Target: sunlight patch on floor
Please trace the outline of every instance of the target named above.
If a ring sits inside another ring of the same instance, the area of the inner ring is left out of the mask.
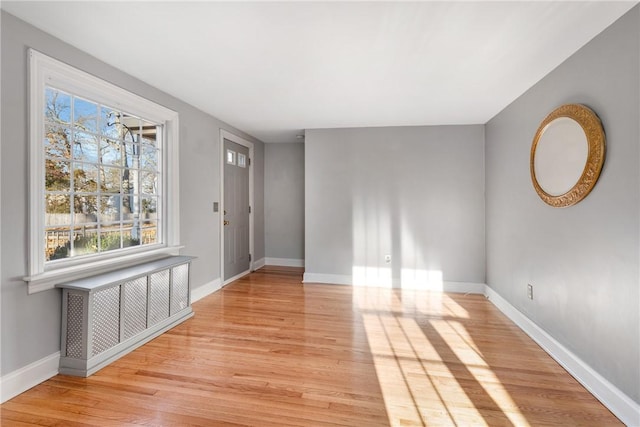
[[[497,377],[490,368],[469,334],[463,326],[459,322],[444,320],[432,320],[431,323],[436,331],[446,340],[450,343],[450,347],[461,362],[463,362],[476,381],[483,387],[485,391],[515,426],[525,426],[529,425],[527,421],[518,410],[517,406]]]
[[[432,425],[435,419],[438,425],[493,425],[498,419],[503,424],[518,426],[530,425],[486,361],[471,334],[460,321],[469,317],[469,313],[446,294],[434,292],[412,292],[375,288],[354,288],[354,302],[362,313],[365,330],[371,351],[376,372],[391,425]]]

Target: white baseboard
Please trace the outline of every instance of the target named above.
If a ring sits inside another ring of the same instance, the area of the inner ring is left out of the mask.
[[[259,269],[265,266],[265,258],[262,258],[258,260],[254,261],[252,267],[254,271]]]
[[[268,257],[264,259],[265,261],[265,265],[274,266],[299,267],[304,267],[304,259],[299,259],[277,258]]]
[[[56,352],[26,366],[5,375],[0,378],[0,403],[3,403],[58,374],[58,370],[60,362],[60,352]]]
[[[442,289],[443,292],[460,293],[471,294],[478,294],[483,295],[486,286],[484,283],[468,282],[458,282],[444,281]]]
[[[309,273],[305,272],[303,275],[303,283],[316,283],[325,284],[348,285],[352,285],[352,276],[348,275],[323,274],[317,273]]]
[[[634,401],[589,366],[503,298],[487,285],[484,294],[493,304],[539,345],[546,352],[554,359],[591,393],[625,424],[629,426],[640,426],[640,405]]]
[[[234,276],[228,279],[224,280],[224,281],[222,284],[223,287],[231,283],[248,275],[251,273],[251,270],[247,270]]]
[[[199,287],[191,290],[191,302],[193,303],[221,289],[221,282],[220,277]]]
[[[435,285],[424,285],[412,283],[410,286],[400,286],[404,289],[426,290],[440,292],[466,293],[477,294],[484,294],[485,288],[485,283],[463,282],[457,282],[445,281],[441,284]],[[341,285],[362,286],[354,283],[352,276],[348,275],[320,274],[316,273],[304,273],[303,279],[303,283],[315,283]],[[371,283],[366,286],[379,287],[392,287],[387,284],[382,284]],[[400,279],[395,279],[391,282],[400,283]]]

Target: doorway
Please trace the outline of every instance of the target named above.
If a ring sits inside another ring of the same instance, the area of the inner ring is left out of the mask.
[[[234,135],[222,130],[221,134],[222,158],[222,186],[221,190],[222,194],[221,273],[225,285],[230,282],[249,273],[252,269],[253,235],[253,218],[251,214],[251,208],[253,196],[251,159],[254,144]]]

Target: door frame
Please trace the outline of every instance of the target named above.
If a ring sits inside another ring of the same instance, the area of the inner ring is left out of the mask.
[[[254,213],[255,208],[254,203],[254,190],[253,167],[254,147],[253,143],[224,129],[220,129],[220,148],[219,152],[220,156],[220,207],[219,211],[220,247],[220,278],[222,287],[233,281],[248,274],[253,271],[254,259]],[[224,227],[223,223],[224,219],[224,169],[226,162],[226,156],[224,150],[224,140],[226,139],[249,149],[249,158],[248,162],[249,176],[249,203],[251,210],[249,217],[249,250],[251,257],[248,270],[226,280],[224,278]]]

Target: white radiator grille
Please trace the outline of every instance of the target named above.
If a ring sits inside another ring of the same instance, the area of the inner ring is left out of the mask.
[[[66,357],[80,358],[82,357],[83,339],[83,296],[78,294],[68,293],[67,300],[67,320],[66,343]]]
[[[60,373],[72,375],[88,376],[154,337],[193,316],[190,304],[189,263],[193,257],[181,256],[171,256],[116,270],[97,274],[88,278],[69,281],[57,286],[63,289],[63,302],[60,368]]]
[[[169,317],[169,284],[170,270],[164,270],[150,275],[150,286],[149,315],[148,328],[163,320]]]
[[[119,343],[120,325],[119,317],[120,313],[120,286],[110,288],[96,292],[94,298],[94,304],[92,316],[92,355],[96,355],[114,346]]]
[[[147,276],[123,283],[124,301],[124,339],[127,339],[146,329],[147,315]]]
[[[189,302],[189,290],[188,273],[189,265],[185,264],[172,268],[172,285],[173,291],[171,307],[171,315],[172,315],[187,307]]]

